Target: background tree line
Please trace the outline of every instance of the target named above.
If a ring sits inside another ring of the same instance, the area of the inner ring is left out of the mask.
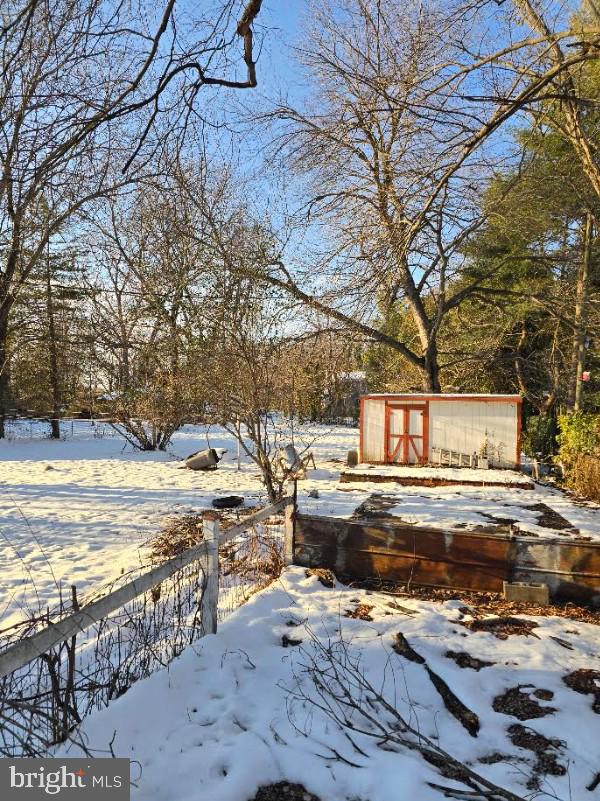
[[[600,197],[599,120],[600,14],[591,0],[568,4],[522,0],[437,3],[355,0],[310,3],[286,76],[262,75],[266,88],[248,104],[239,93],[262,85],[258,45],[284,46],[260,2],[200,3],[194,12],[169,2],[157,10],[139,3],[115,8],[100,1],[10,0],[0,32],[0,438],[10,409],[58,417],[66,411],[111,412],[131,441],[146,448],[166,447],[172,432],[186,420],[205,417],[264,438],[267,413],[321,419],[350,391],[346,376],[365,369],[370,390],[520,392],[527,400],[529,449],[548,455],[555,446],[556,421],[562,412],[597,412],[600,399],[598,325]],[[300,76],[305,92],[285,84]]]

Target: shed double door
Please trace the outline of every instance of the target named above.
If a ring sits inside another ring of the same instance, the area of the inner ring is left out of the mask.
[[[386,408],[386,446],[385,459],[386,463],[422,464],[428,461],[428,418],[426,405],[387,403]]]

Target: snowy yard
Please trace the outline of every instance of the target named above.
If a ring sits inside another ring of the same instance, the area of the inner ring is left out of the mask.
[[[57,604],[61,593],[69,598],[71,583],[77,586],[80,596],[147,560],[144,543],[159,531],[161,521],[167,516],[210,507],[212,498],[237,492],[243,494],[249,506],[267,501],[256,466],[243,459],[241,471],[237,470],[236,443],[223,429],[187,426],[175,434],[168,453],[142,453],[127,446],[107,429],[102,437],[94,436],[94,429],[79,423],[72,439],[69,425],[64,428],[68,438],[62,441],[28,437],[29,429],[23,430],[24,438],[0,442],[0,628],[10,625],[31,609],[36,610]],[[310,443],[318,461],[344,457],[348,449],[354,446],[358,435],[356,429],[307,426],[300,431],[300,439]],[[180,459],[208,445],[229,449],[216,472],[203,473],[180,469]]]
[[[379,482],[359,481],[339,484],[327,477],[327,473],[317,471],[310,476],[310,481],[301,484],[303,489],[318,489],[318,497],[312,497],[304,492],[300,493],[299,507],[302,514],[334,517],[346,519],[357,515],[365,503],[379,502],[384,512],[411,525],[471,530],[486,525],[510,522],[514,532],[527,536],[550,538],[556,537],[600,542],[600,508],[597,504],[574,501],[573,497],[553,487],[534,483],[534,490],[507,486],[511,478],[520,478],[518,473],[502,470],[481,471],[498,475],[498,484],[479,487],[465,485],[435,486],[401,486],[393,482]],[[377,466],[378,473],[388,470],[390,474],[421,475],[466,478],[479,472],[465,468],[415,468],[393,467],[381,468]],[[345,470],[347,476],[353,471]]]
[[[336,585],[328,588],[295,566],[220,624],[218,633],[198,640],[168,667],[135,684],[107,708],[85,719],[80,733],[88,749],[99,757],[111,752],[131,759],[135,801],[251,801],[260,787],[282,781],[297,782],[322,801],[438,801],[442,796],[430,784],[467,788],[398,743],[398,713],[420,735],[471,770],[525,798],[577,801],[600,799],[597,733],[600,720],[600,627],[587,621],[519,614],[505,632],[488,627],[489,614],[474,602],[461,600],[433,602]],[[133,452],[116,436],[95,437],[91,428],[61,442],[25,438],[0,444],[0,594],[0,629],[23,616],[26,609],[50,606],[75,582],[81,595],[149,558],[144,545],[168,516],[209,507],[213,498],[239,491],[250,505],[266,503],[256,467],[244,459],[238,472],[235,442],[222,430],[188,426],[175,435],[169,454]],[[300,431],[313,450],[318,467],[299,486],[299,508],[306,513],[349,518],[376,497],[386,512],[412,524],[470,528],[515,518],[522,533],[553,535],[534,505],[542,503],[572,527],[554,534],[600,539],[600,509],[577,503],[559,491],[537,485],[534,491],[501,486],[402,487],[391,483],[339,484],[339,471],[348,449],[357,446],[357,430],[314,426]],[[323,704],[332,677],[319,687],[315,670],[331,670],[330,653],[364,676],[370,688],[352,691],[356,706],[336,721],[322,707],[340,710],[330,696]],[[201,473],[181,469],[180,458],[207,445],[229,449],[217,472]],[[56,755],[78,755],[79,745],[62,746]]]
[[[139,683],[109,707],[84,721],[83,732],[88,747],[99,754],[107,753],[111,742],[115,755],[131,758],[135,801],[249,801],[259,786],[281,781],[298,782],[324,801],[439,801],[443,796],[427,783],[459,787],[416,754],[384,740],[374,729],[367,733],[346,732],[308,700],[320,701],[307,669],[313,658],[325,668],[324,654],[315,647],[343,641],[371,685],[419,731],[466,766],[525,798],[583,801],[600,798],[600,789],[586,790],[598,770],[598,730],[600,722],[600,629],[593,624],[556,617],[518,616],[525,622],[518,634],[475,630],[473,619],[484,616],[458,600],[435,603],[338,586],[328,589],[300,568],[290,568],[274,585],[257,595],[222,624],[218,633],[200,641],[164,670]],[[470,732],[449,712],[424,666],[393,650],[399,633],[478,719],[478,730]],[[589,694],[574,690],[564,679],[580,668],[589,671]],[[392,717],[380,709],[372,709],[378,724],[393,726]],[[63,747],[58,755],[78,755],[75,747]],[[357,713],[351,716],[357,729],[364,722]]]
[[[0,0],[0,633],[0,760],[57,757],[50,765],[0,763],[0,801],[88,791],[123,798],[117,776],[94,776],[90,761],[129,759],[135,801],[600,801],[600,1],[278,0]],[[83,758],[79,767],[64,765],[65,755]]]
[[[73,433],[66,425],[66,440],[56,441],[30,436],[26,427],[23,438],[0,443],[0,629],[21,618],[25,612],[55,605],[62,594],[69,597],[71,584],[76,584],[80,597],[118,575],[147,561],[146,541],[158,532],[164,517],[210,507],[211,499],[234,492],[243,494],[248,506],[267,502],[256,466],[244,458],[238,472],[236,443],[224,429],[187,426],[176,433],[168,453],[141,453],[130,448],[108,428],[102,428],[99,437],[88,424],[79,423]],[[575,504],[570,497],[554,489],[537,486],[535,491],[504,487],[409,487],[386,483],[339,484],[339,472],[348,450],[358,446],[358,430],[350,428],[307,425],[295,432],[298,445],[310,444],[318,466],[299,486],[299,509],[304,513],[348,518],[373,495],[385,495],[386,511],[413,525],[473,528],[498,520],[515,519],[521,533],[545,536],[574,536],[600,541],[600,511],[596,506]],[[181,458],[207,445],[228,449],[217,471],[205,473],[181,469]],[[576,533],[540,526],[540,513],[530,507],[542,502],[566,519]],[[493,471],[501,477],[506,471]],[[464,475],[471,471],[453,471]]]

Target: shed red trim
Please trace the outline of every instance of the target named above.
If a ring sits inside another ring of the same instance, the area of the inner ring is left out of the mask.
[[[429,402],[427,401],[425,405],[423,420],[423,464],[429,464],[429,428],[430,424],[429,411]]]
[[[518,470],[521,463],[522,429],[522,408],[523,398],[518,395],[472,394],[460,394],[393,393],[385,394],[381,393],[361,396],[360,401],[360,462],[364,461],[364,401],[379,401],[385,404],[384,431],[384,464],[394,460],[389,450],[389,407],[395,403],[401,406],[423,409],[423,419],[422,461],[426,464],[429,460],[429,443],[430,401],[447,402],[462,402],[466,401],[488,403],[514,403],[517,407],[517,438],[515,460],[515,464]],[[403,458],[407,459],[406,452]],[[405,445],[409,444],[407,439]]]
[[[402,464],[409,464],[411,447],[419,463],[427,465],[429,458],[429,404],[427,400],[420,403],[395,403],[393,399],[389,401],[386,398],[385,403],[384,446],[384,459],[386,464],[394,464],[399,451],[402,446]],[[399,440],[392,448],[391,443],[390,422],[391,412],[394,409],[403,411],[403,433],[394,437]],[[419,411],[422,416],[422,432],[419,436],[410,433],[410,411]],[[420,451],[416,441],[420,441],[421,445]]]
[[[360,397],[359,401],[360,409],[359,432],[359,462],[362,463],[363,461],[363,457],[364,429],[364,397]]]
[[[522,433],[522,406],[523,405],[519,404],[517,412],[517,431],[516,454],[515,459],[516,467],[520,470],[521,464]]]
[[[361,402],[365,400],[378,400],[383,402],[390,401],[399,401],[422,402],[431,401],[454,402],[472,401],[487,402],[514,403],[522,404],[523,398],[518,395],[479,395],[475,394],[467,395],[419,394],[369,394],[361,397]]]

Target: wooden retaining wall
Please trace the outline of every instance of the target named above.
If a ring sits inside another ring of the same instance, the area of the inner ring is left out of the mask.
[[[456,486],[497,487],[503,489],[512,488],[530,490],[536,489],[534,482],[524,477],[519,479],[519,474],[515,472],[515,480],[510,482],[496,482],[483,479],[479,480],[465,480],[458,478],[446,478],[442,475],[421,477],[417,475],[406,476],[396,475],[367,470],[360,472],[355,467],[350,470],[340,472],[340,483],[368,482],[373,483],[392,483],[402,486],[422,486],[429,487]]]
[[[534,581],[548,584],[553,598],[580,601],[600,600],[600,544],[556,539],[531,538],[518,535],[418,527],[387,519],[364,519],[354,520],[298,514],[295,522],[294,563],[308,567],[324,567],[333,570],[337,576],[358,579],[372,578],[387,581],[451,588],[501,592],[503,581]]]

